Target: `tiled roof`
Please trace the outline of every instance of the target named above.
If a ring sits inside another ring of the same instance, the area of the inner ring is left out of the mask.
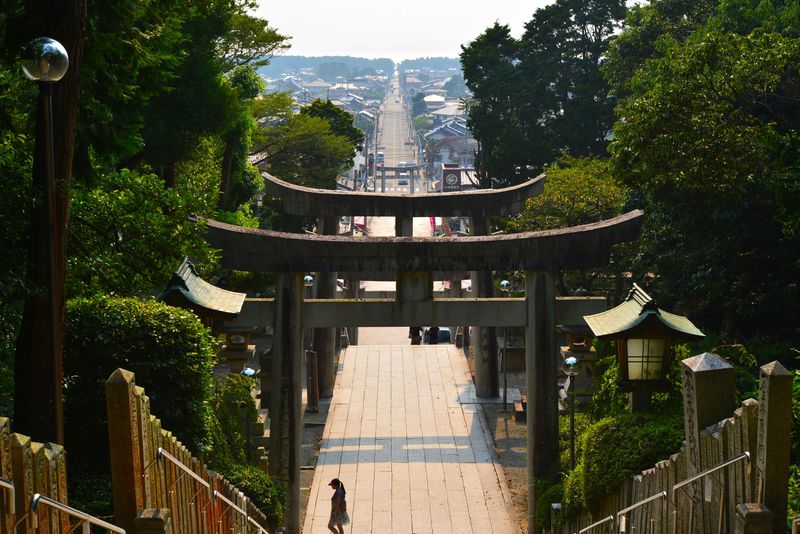
[[[601,338],[612,339],[644,332],[651,333],[658,332],[671,337],[689,340],[701,338],[705,335],[686,317],[670,313],[658,308],[652,298],[635,283],[625,301],[619,305],[602,313],[584,316],[587,323],[596,337]]]
[[[229,291],[215,286],[202,279],[197,273],[193,264],[186,259],[173,275],[170,281],[161,293],[158,299],[171,305],[190,309],[202,316],[209,316],[227,320],[233,319],[240,313],[246,294]]]

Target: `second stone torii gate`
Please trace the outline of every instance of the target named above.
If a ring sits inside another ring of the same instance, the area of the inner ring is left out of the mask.
[[[270,470],[288,480],[287,525],[290,534],[299,534],[300,526],[300,450],[303,335],[304,327],[323,328],[356,324],[363,326],[402,326],[440,323],[443,316],[456,323],[483,326],[523,326],[526,330],[526,379],[531,416],[527,417],[528,447],[528,510],[529,532],[535,531],[535,480],[551,474],[558,466],[557,359],[555,323],[555,274],[558,270],[598,267],[607,263],[613,245],[638,238],[643,213],[637,210],[603,222],[564,229],[508,235],[448,238],[399,237],[363,238],[291,234],[245,228],[212,221],[207,222],[209,242],[221,249],[224,268],[278,273],[275,299],[265,302],[265,320],[274,324],[273,359],[273,381],[271,425]],[[432,271],[523,270],[526,274],[526,297],[522,299],[432,299]],[[303,299],[303,277],[307,271],[398,272],[398,290],[396,299]]]

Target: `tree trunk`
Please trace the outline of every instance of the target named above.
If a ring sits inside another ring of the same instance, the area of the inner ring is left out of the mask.
[[[70,64],[66,76],[52,86],[53,142],[55,187],[52,229],[53,235],[52,259],[54,284],[53,299],[47,291],[31,296],[25,303],[21,328],[17,341],[15,364],[15,430],[41,442],[50,441],[63,444],[63,433],[60,427],[60,392],[63,379],[61,367],[61,352],[64,317],[66,258],[66,235],[69,218],[70,189],[78,108],[80,73],[86,30],[87,0],[40,0],[29,4],[30,18],[46,12],[39,29],[39,35],[50,37],[60,42],[68,52]],[[48,264],[51,253],[48,236],[48,215],[43,202],[38,202],[31,213],[28,254],[28,278],[38,287],[49,287],[51,278]],[[45,144],[46,130],[41,108],[37,120],[33,174],[34,195],[46,191],[47,171]],[[47,317],[55,317],[54,344]]]
[[[229,197],[231,186],[231,179],[233,158],[238,138],[235,136],[229,136],[226,139],[222,162],[221,173],[220,194],[218,204],[218,208],[225,210],[231,210]]]

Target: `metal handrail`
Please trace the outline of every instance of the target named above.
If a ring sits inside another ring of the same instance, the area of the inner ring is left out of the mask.
[[[682,481],[674,485],[672,489],[672,501],[675,501],[676,490],[683,488],[685,486],[703,478],[708,475],[743,459],[747,459],[749,464],[751,461],[751,456],[749,452],[745,451],[738,456],[732,459],[717,465],[689,478]]]
[[[16,514],[15,503],[15,488],[13,482],[7,479],[0,477],[0,487],[7,489],[9,493],[9,505],[8,509],[10,514]]]
[[[639,507],[649,503],[660,498],[668,501],[668,494],[666,490],[662,490],[662,491],[645,499],[639,501],[617,512],[616,520],[618,525],[622,525],[622,521],[627,513]]]
[[[90,526],[93,525],[106,529],[119,534],[126,534],[125,529],[121,528],[90,515],[43,495],[36,493],[32,499],[30,512],[33,518],[33,528],[38,530],[39,524],[37,509],[40,503],[51,507],[55,509],[68,514],[79,519],[83,534],[90,534]]]
[[[258,529],[260,534],[268,534],[270,533],[248,515],[247,512],[234,503],[216,490],[213,490],[213,498],[218,498],[224,502],[230,509],[236,512],[245,518],[246,522],[253,524]]]
[[[595,528],[604,524],[610,521],[612,529],[613,529],[615,519],[613,515],[609,515],[603,519],[592,524],[586,527],[579,531],[579,534],[583,534],[589,532]]]
[[[752,465],[752,460],[749,451],[745,451],[736,457],[705,470],[674,485],[672,489],[672,494],[671,501],[674,507],[673,514],[674,518],[673,525],[673,533],[677,533],[677,506],[676,493],[678,489],[683,489],[683,487],[693,483],[713,473],[744,459],[746,459],[749,465]],[[684,491],[690,499],[690,515],[694,517],[695,498]],[[689,534],[693,534],[694,530],[694,520],[690,520]],[[719,528],[722,529],[722,508],[720,508],[720,521]]]
[[[163,457],[167,459],[180,469],[186,474],[193,478],[207,489],[210,489],[210,484],[199,475],[190,469],[184,464],[182,462],[166,451],[163,448],[159,447],[157,451],[156,459]]]

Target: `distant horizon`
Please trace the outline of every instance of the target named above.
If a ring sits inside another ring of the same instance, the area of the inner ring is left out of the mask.
[[[462,45],[467,45],[496,22],[509,25],[512,35],[518,37],[523,33],[524,24],[531,19],[535,10],[552,2],[552,0],[534,0],[527,2],[516,0],[497,0],[491,3],[474,0],[429,2],[421,0],[408,0],[404,2],[381,0],[369,4],[369,10],[365,9],[365,4],[348,0],[333,2],[326,0],[306,0],[301,10],[294,4],[269,0],[260,0],[256,15],[266,19],[278,32],[291,38],[291,48],[280,55],[315,57],[326,56],[348,56],[369,59],[390,59],[396,64],[404,60],[431,57],[459,58]]]

